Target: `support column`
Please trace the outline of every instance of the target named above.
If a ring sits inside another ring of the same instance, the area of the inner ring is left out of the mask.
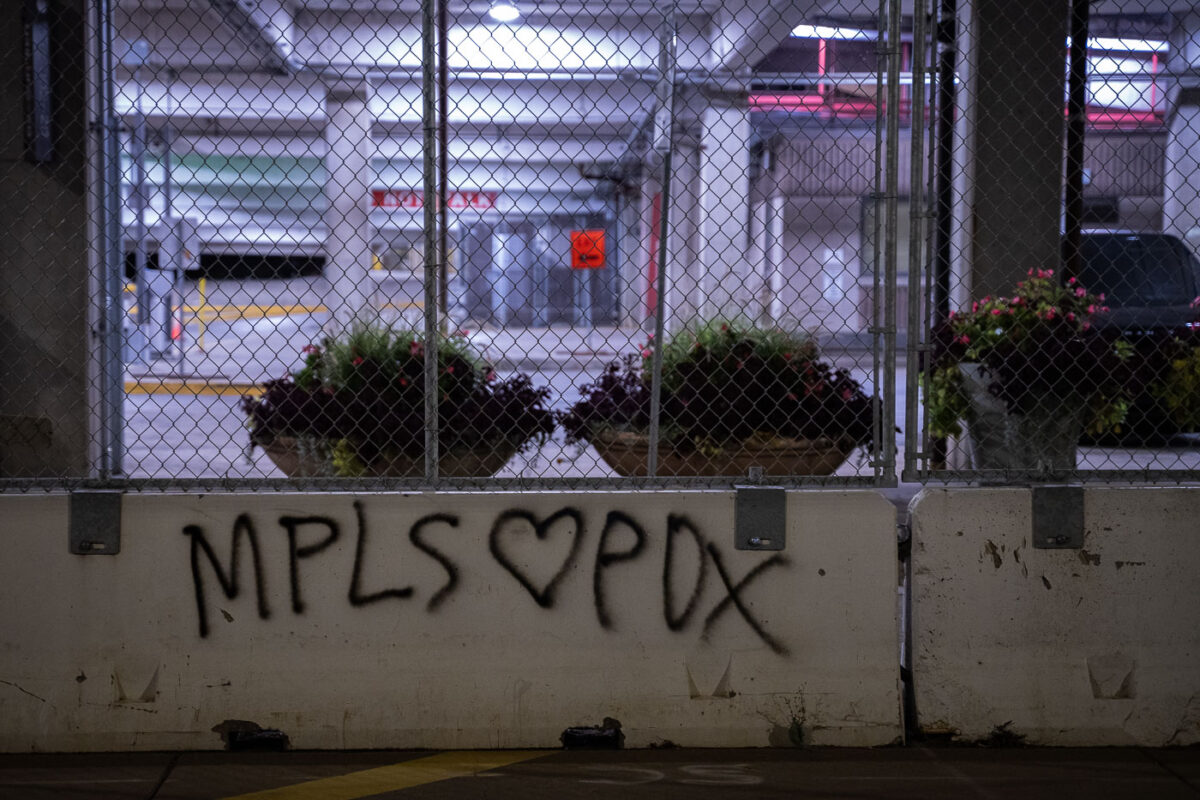
[[[81,0],[51,0],[37,19],[39,43],[30,58],[38,66],[31,80],[40,89],[36,108],[26,109],[21,75],[26,66],[22,2],[0,3],[0,100],[0,169],[6,177],[0,192],[0,252],[4,260],[0,273],[0,415],[0,478],[89,476],[105,470],[99,450],[106,437],[100,395],[111,390],[103,381],[121,378],[101,369],[93,349],[102,338],[100,305],[103,256],[94,246],[100,213],[88,198],[89,113],[94,114],[84,88],[95,83],[95,70],[86,58],[96,53],[85,35],[90,4]],[[27,143],[22,133],[29,113],[35,116],[34,138]]]
[[[702,210],[701,203],[700,168],[702,136],[700,111],[705,102],[697,92],[681,92],[676,101],[675,128],[668,224],[667,251],[667,288],[665,318],[667,330],[673,332],[697,321],[705,309],[702,281],[704,269],[699,260],[699,236]]]
[[[959,304],[969,298],[1010,291],[1029,268],[1057,268],[1061,259],[1061,233],[1067,4],[1033,0],[972,0],[959,3],[960,35],[958,40],[960,56],[959,129],[955,158],[958,177],[954,201],[963,215],[957,220],[960,248],[953,267]]]
[[[1194,252],[1200,254],[1200,77],[1182,78],[1169,89],[1167,119],[1168,132],[1164,168],[1163,231],[1181,237],[1190,244]],[[1175,74],[1200,71],[1200,12],[1192,12],[1178,17],[1171,38],[1169,71]]]
[[[369,160],[375,148],[371,136],[372,117],[367,98],[368,88],[365,84],[339,85],[329,87],[326,99],[327,125],[325,135],[327,143],[326,218],[328,233],[326,244],[326,275],[333,291],[327,303],[332,313],[331,323],[338,327],[373,318],[376,311],[368,307],[372,291],[368,273],[371,263],[369,212],[372,169]]]
[[[701,117],[700,180],[700,221],[699,264],[704,314],[708,317],[719,316],[754,315],[747,281],[750,276],[747,258],[749,217],[750,173],[748,142],[750,135],[749,111],[743,96],[713,98]]]
[[[765,232],[764,297],[766,298],[764,306],[769,319],[773,323],[781,322],[785,312],[784,306],[780,298],[783,287],[783,265],[787,254],[784,247],[785,213],[788,201],[785,196],[775,195],[769,201],[766,209]]]

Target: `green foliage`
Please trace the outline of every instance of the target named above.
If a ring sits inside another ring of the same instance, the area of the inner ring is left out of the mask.
[[[1168,369],[1160,381],[1151,385],[1150,390],[1153,395],[1163,401],[1170,412],[1173,420],[1183,430],[1200,430],[1200,345],[1187,345],[1175,338]]]
[[[932,332],[932,358],[923,384],[930,432],[939,437],[962,434],[961,420],[965,419],[970,407],[965,382],[957,367],[961,363],[981,363],[992,380],[991,391],[1015,413],[1044,407],[1048,397],[1064,406],[1085,402],[1091,410],[1088,431],[1097,433],[1116,428],[1123,421],[1129,404],[1126,392],[1130,379],[1131,346],[1102,336],[1093,327],[1093,315],[1109,310],[1102,305],[1104,295],[1092,295],[1073,278],[1061,284],[1052,270],[1030,270],[1012,296],[986,297],[973,303],[969,311],[955,312]]]
[[[847,371],[820,360],[815,343],[806,335],[775,328],[759,328],[743,318],[709,320],[681,330],[663,344],[660,436],[682,450],[712,454],[753,440],[798,439],[830,439],[853,445],[870,444],[873,433],[873,401]],[[610,365],[596,381],[579,387],[582,399],[559,417],[570,442],[587,441],[593,430],[607,429],[646,432],[650,421],[654,343],[651,339],[636,353]]]
[[[683,331],[669,339],[663,348],[662,373],[664,391],[678,391],[698,370],[710,385],[718,387],[735,380],[745,380],[745,374],[738,371],[737,365],[753,359],[772,371],[782,372],[796,364],[814,361],[817,357],[817,346],[806,334],[786,331],[778,328],[760,328],[744,318],[718,318],[700,323],[693,329]],[[652,342],[648,342],[642,353],[644,378],[649,382],[652,365]]]

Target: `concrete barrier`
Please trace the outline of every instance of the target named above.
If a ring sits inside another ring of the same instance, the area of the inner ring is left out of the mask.
[[[1031,492],[1028,488],[926,489],[913,503],[914,667],[919,725],[926,733],[950,733],[965,739],[1025,737],[1027,743],[1055,745],[1186,745],[1200,742],[1200,488],[1094,487],[1084,494],[1084,539],[1082,549],[1035,549],[1031,539]]]
[[[735,550],[733,492],[564,493],[124,495],[119,555],[69,555],[67,495],[0,496],[0,606],[5,610],[0,649],[0,749],[61,751],[217,748],[240,721],[284,732],[296,748],[489,748],[558,746],[562,730],[614,718],[622,724],[627,745],[760,746],[797,744],[880,745],[901,737],[898,684],[894,508],[875,492],[788,492],[786,550],[775,552]]]

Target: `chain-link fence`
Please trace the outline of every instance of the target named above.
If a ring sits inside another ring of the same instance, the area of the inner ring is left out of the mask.
[[[943,0],[924,4],[932,25],[914,42],[931,79],[929,124],[913,128],[914,184],[923,186],[910,229],[912,263],[922,264],[922,292],[910,298],[909,319],[920,335],[910,338],[909,398],[920,392],[922,407],[910,400],[909,422],[924,411],[920,433],[907,442],[908,475],[914,479],[1055,480],[1080,479],[1196,479],[1200,458],[1200,261],[1200,205],[1197,200],[1196,52],[1200,30],[1193,8],[1146,2],[1029,4],[954,3]]]
[[[736,482],[889,485],[903,451],[905,478],[1196,477],[1200,357],[1190,340],[1197,289],[1196,22],[1183,6],[1076,2],[705,0],[672,3],[353,0],[344,3],[129,0],[32,0],[3,12],[24,35],[0,84],[22,116],[5,125],[5,260],[0,327],[0,478],[6,486],[548,486],[729,485]]]

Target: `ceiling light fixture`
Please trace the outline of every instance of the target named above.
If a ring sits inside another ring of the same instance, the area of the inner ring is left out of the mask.
[[[520,14],[519,10],[514,3],[509,0],[493,0],[490,5],[488,15],[494,20],[498,22],[512,22],[519,18]]]

